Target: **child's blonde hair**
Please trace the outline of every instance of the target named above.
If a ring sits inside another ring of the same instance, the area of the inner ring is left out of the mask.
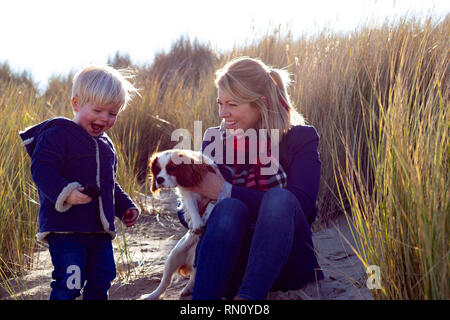
[[[120,107],[119,111],[124,110],[129,102],[135,94],[139,95],[138,91],[129,80],[133,77],[131,75],[126,69],[117,70],[109,66],[90,66],[83,69],[76,73],[73,79],[72,94],[72,98],[78,97],[79,105],[81,106],[89,102],[98,105],[113,104]]]
[[[260,121],[256,129],[267,129],[269,134],[271,129],[277,129],[284,133],[293,125],[305,124],[304,117],[293,108],[287,89],[291,82],[289,73],[285,70],[269,67],[260,60],[247,57],[239,57],[228,62],[223,68],[216,71],[216,87],[225,90],[236,102],[243,103],[248,103],[259,110],[260,116]]]

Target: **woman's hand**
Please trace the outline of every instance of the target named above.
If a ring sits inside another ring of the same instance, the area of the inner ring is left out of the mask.
[[[217,173],[208,172],[200,184],[194,187],[188,188],[191,191],[198,193],[204,197],[212,200],[216,200],[219,194],[225,180],[217,169]]]
[[[201,217],[203,215],[205,211],[207,206],[211,200],[211,199],[204,197],[201,198],[201,199],[197,201],[198,210]]]
[[[67,203],[73,205],[86,204],[92,201],[92,198],[76,189],[69,194],[69,195],[65,201]]]

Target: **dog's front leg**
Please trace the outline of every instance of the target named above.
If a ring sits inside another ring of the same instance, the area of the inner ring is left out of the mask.
[[[192,241],[190,238],[189,232],[187,232],[177,243],[175,247],[171,251],[165,264],[163,274],[161,281],[159,285],[152,293],[143,295],[140,298],[140,300],[157,300],[162,293],[164,293],[167,288],[170,284],[172,280],[173,275],[184,262],[186,253],[192,245]]]
[[[183,198],[185,213],[187,212],[190,216],[190,220],[189,225],[190,228],[194,234],[199,234],[203,232],[204,230],[205,225],[200,216],[199,211],[198,209],[197,198],[193,196],[191,192],[185,192],[183,189],[181,192]]]
[[[165,264],[163,275],[163,276],[159,285],[153,292],[149,294],[143,295],[139,298],[142,300],[157,300],[162,293],[164,293],[167,288],[170,284],[172,280],[172,277],[175,272],[179,266],[174,263],[173,259],[168,259]]]

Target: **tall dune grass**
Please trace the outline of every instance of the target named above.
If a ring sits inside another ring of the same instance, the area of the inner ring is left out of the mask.
[[[42,103],[38,106],[34,105],[36,101],[34,95],[22,90],[11,84],[2,87],[0,98],[0,117],[1,121],[0,132],[0,215],[0,280],[5,277],[8,272],[27,266],[33,253],[35,244],[34,239],[37,229],[37,213],[39,202],[35,188],[30,179],[29,167],[30,163],[28,155],[23,152],[18,133],[20,129],[29,126],[35,122],[46,108]]]
[[[450,22],[447,18],[441,25],[435,26],[428,22],[420,28],[411,23],[402,23],[394,30],[385,29],[386,42],[378,44],[390,55],[378,58],[380,62],[376,68],[368,68],[368,62],[363,61],[365,77],[371,80],[367,85],[368,92],[359,91],[363,139],[356,141],[344,133],[340,133],[345,153],[345,165],[338,165],[338,150],[334,149],[336,179],[342,186],[341,203],[350,211],[356,230],[357,250],[364,265],[379,265],[381,273],[381,289],[372,291],[376,299],[450,299],[450,257],[449,227],[450,197],[450,120],[448,71],[450,62],[448,36],[450,29]]]
[[[119,183],[142,206],[142,195],[148,192],[146,166],[149,155],[157,149],[169,148],[175,144],[170,135],[173,129],[184,128],[193,133],[193,120],[203,120],[203,130],[218,123],[213,71],[233,57],[244,55],[259,57],[267,63],[279,67],[286,67],[295,80],[290,90],[296,108],[304,115],[308,123],[315,126],[321,137],[319,148],[322,165],[318,221],[315,226],[324,225],[343,212],[350,213],[349,220],[355,223],[356,251],[365,265],[380,265],[382,273],[382,290],[374,291],[374,298],[414,299],[449,298],[449,256],[448,236],[449,188],[449,49],[450,17],[439,23],[430,19],[422,23],[411,17],[375,28],[361,28],[350,34],[334,34],[326,31],[315,37],[294,37],[292,31],[283,32],[278,29],[245,45],[237,45],[232,51],[218,54],[198,44],[191,45],[181,38],[168,54],[160,53],[153,66],[133,66],[137,71],[137,86],[142,88],[141,95],[120,116],[111,134],[119,155]],[[71,116],[67,96],[70,80],[54,77],[46,95],[35,96],[35,92],[13,83],[0,83],[0,230],[0,278],[15,269],[25,267],[35,247],[34,236],[37,226],[37,195],[29,173],[29,159],[20,145],[17,131],[55,115]],[[124,235],[121,259],[127,260],[126,239]],[[192,78],[186,76],[191,69],[203,70]]]

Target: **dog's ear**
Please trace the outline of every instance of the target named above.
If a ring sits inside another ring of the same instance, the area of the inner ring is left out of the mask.
[[[154,177],[152,177],[152,181],[151,192],[153,194],[157,193],[159,190],[159,189],[156,184],[156,178]]]
[[[176,174],[178,184],[183,187],[192,187],[196,185],[200,184],[206,174],[209,170],[208,168],[209,166],[205,164],[194,164],[196,163],[188,164],[183,163],[177,166],[177,176]]]
[[[175,176],[178,184],[182,187],[192,187],[196,185],[196,178],[193,170],[194,164],[181,163],[177,165],[176,166],[176,171]]]
[[[152,181],[151,191],[152,193],[156,193],[159,189],[157,186],[156,181],[156,177],[157,175],[161,170],[159,166],[157,154],[153,154],[151,158],[149,166],[150,168],[151,181]]]

